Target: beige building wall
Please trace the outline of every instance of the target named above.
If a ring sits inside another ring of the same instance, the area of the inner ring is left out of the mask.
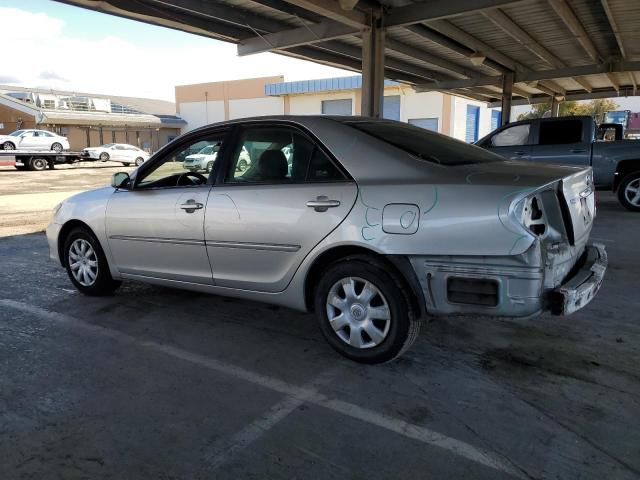
[[[453,128],[451,134],[454,138],[464,141],[466,132],[466,122],[467,106],[471,105],[480,107],[479,129],[478,139],[479,139],[491,132],[491,113],[492,109],[486,107],[485,103],[454,96],[453,97],[453,110],[452,114],[453,118]]]
[[[208,124],[235,118],[249,116],[279,114],[284,113],[284,101],[277,97],[264,97],[265,84],[284,82],[284,76],[273,76],[239,80],[175,86],[175,99],[177,114],[187,122],[187,126],[183,128],[183,132]]]

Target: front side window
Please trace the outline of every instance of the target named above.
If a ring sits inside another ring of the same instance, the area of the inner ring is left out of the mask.
[[[581,120],[557,120],[555,121],[543,121],[540,123],[539,144],[542,145],[551,145],[577,143],[582,142],[583,124]]]
[[[509,127],[499,132],[492,137],[491,138],[491,146],[495,147],[512,146],[518,146],[527,145],[529,141],[530,124],[522,124]]]
[[[408,153],[419,161],[426,161],[442,165],[452,166],[499,161],[503,161],[503,158],[486,150],[416,126],[399,122],[387,121],[358,120],[342,122],[345,124]]]
[[[244,129],[241,135],[239,144],[233,157],[225,179],[226,183],[293,183],[321,181],[335,181],[345,179],[344,175],[312,140],[302,133],[288,127],[257,127]]]
[[[181,146],[164,156],[159,162],[154,164],[152,169],[143,173],[142,177],[138,178],[136,184],[136,188],[151,188],[193,186],[202,185],[207,183],[210,175],[214,175],[218,151],[219,151],[227,133],[221,131],[220,133],[212,134]],[[216,152],[212,155],[199,153],[208,148]]]

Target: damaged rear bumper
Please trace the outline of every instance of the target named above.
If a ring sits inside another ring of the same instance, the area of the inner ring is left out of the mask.
[[[558,315],[568,315],[584,307],[595,297],[601,286],[608,263],[607,254],[604,245],[598,244],[591,244],[586,246],[585,252],[580,263],[575,266],[573,272],[570,276],[562,285],[551,292],[550,297],[551,313]]]

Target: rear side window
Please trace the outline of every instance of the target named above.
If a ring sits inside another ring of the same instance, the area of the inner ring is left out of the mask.
[[[345,121],[344,123],[377,139],[394,146],[408,153],[418,160],[452,166],[501,161],[505,161],[502,157],[483,149],[422,128],[400,122],[386,121]]]
[[[551,145],[577,143],[582,142],[583,125],[581,120],[563,120],[561,121],[542,121],[540,124],[539,145]]]

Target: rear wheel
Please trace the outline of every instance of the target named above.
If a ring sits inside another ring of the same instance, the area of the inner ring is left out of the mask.
[[[104,162],[108,161],[110,157],[108,153],[106,152],[102,152],[99,156],[99,160],[103,162]]]
[[[206,172],[209,173],[212,171],[214,163],[213,161],[209,161],[207,164],[206,168]]]
[[[29,170],[34,171],[41,171],[46,169],[48,165],[47,159],[38,157],[34,157],[29,160]]]
[[[84,294],[95,296],[109,295],[120,286],[121,282],[113,280],[110,274],[109,267],[103,251],[98,241],[91,232],[84,228],[75,228],[66,238],[64,244],[64,262],[69,278],[77,289]]]
[[[7,141],[2,144],[3,151],[4,150],[15,150],[15,146],[12,142],[8,141]]]
[[[631,211],[637,212],[640,211],[640,170],[629,174],[623,178],[618,188],[618,192],[617,192],[619,201],[624,207]]]
[[[57,153],[59,153],[63,151],[63,145],[57,142],[51,146],[51,150]]]
[[[420,323],[411,305],[410,300],[399,286],[403,282],[371,257],[351,257],[335,263],[328,267],[320,279],[315,294],[315,310],[320,329],[326,340],[337,352],[354,361],[371,364],[381,363],[393,360],[409,348],[418,336]]]
[[[144,163],[144,159],[141,157],[139,157],[135,159],[135,165],[139,167],[140,166]]]

